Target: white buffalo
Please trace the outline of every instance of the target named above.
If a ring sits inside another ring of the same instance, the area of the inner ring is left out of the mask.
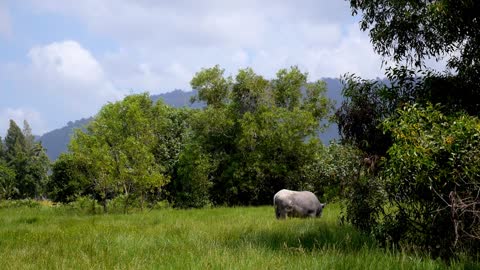
[[[287,216],[292,217],[321,217],[323,209],[326,205],[319,202],[318,198],[311,192],[307,191],[293,191],[285,189],[282,189],[274,195],[274,199],[273,200],[275,209],[276,219],[285,219]]]

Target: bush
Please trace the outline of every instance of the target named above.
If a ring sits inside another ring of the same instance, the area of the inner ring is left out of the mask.
[[[399,111],[399,117],[385,121],[384,128],[393,135],[394,143],[388,151],[389,158],[383,171],[384,187],[390,204],[386,206],[390,211],[382,220],[378,235],[385,240],[389,239],[402,243],[408,243],[428,250],[434,254],[444,257],[449,257],[463,251],[473,254],[480,249],[480,119],[460,113],[454,116],[446,116],[440,112],[440,107],[429,105],[425,108],[410,104]]]
[[[82,213],[95,214],[104,212],[102,206],[97,203],[96,200],[90,197],[86,196],[81,196],[76,198],[76,200],[69,203],[68,206],[72,209]]]
[[[0,201],[0,208],[17,208],[21,207],[38,208],[42,206],[40,202],[41,201],[39,201],[32,199],[23,199],[19,200],[6,200]]]
[[[345,206],[341,220],[349,222],[360,230],[368,232],[373,230],[378,226],[382,216],[384,213],[384,206],[386,202],[386,197],[385,192],[382,186],[382,181],[381,177],[370,175],[372,174],[363,174],[357,178],[352,178],[345,188],[344,196]]]
[[[336,199],[345,197],[345,187],[349,185],[352,180],[358,178],[361,167],[361,152],[355,147],[348,145],[342,145],[334,142],[327,146],[321,146],[316,153],[313,162],[306,164],[303,168],[305,179],[302,184],[302,189],[314,191],[323,201],[331,201]]]
[[[185,208],[200,208],[210,204],[209,191],[212,184],[209,178],[209,172],[212,165],[208,155],[204,154],[199,146],[195,144],[187,144],[184,150],[179,156],[178,177],[175,181],[172,182],[172,199],[174,207]]]

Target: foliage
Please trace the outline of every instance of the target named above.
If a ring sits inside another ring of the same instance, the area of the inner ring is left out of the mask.
[[[378,127],[381,122],[392,113],[391,109],[389,105],[390,101],[387,93],[389,88],[380,82],[365,80],[353,75],[345,75],[343,79],[344,89],[341,91],[345,98],[336,114],[337,121],[341,138],[344,143],[353,144],[361,150],[369,154],[384,155],[391,143],[389,135],[384,133]]]
[[[346,188],[350,185],[353,180],[358,178],[361,168],[361,152],[355,147],[345,144],[340,144],[335,142],[325,146],[319,147],[316,152],[314,162],[304,166],[305,179],[307,180],[300,189],[305,190],[312,190],[324,201],[330,202],[337,199],[345,198],[348,192]]]
[[[197,177],[197,184],[202,183],[202,192],[209,188],[211,203],[218,204],[237,205],[270,203],[274,193],[283,188],[298,189],[304,178],[302,171],[304,165],[313,162],[316,149],[321,145],[315,134],[324,129],[319,123],[328,117],[333,105],[325,96],[326,84],[320,81],[309,83],[307,74],[302,72],[296,67],[280,70],[275,79],[269,81],[258,75],[250,68],[239,70],[235,78],[223,77],[223,70],[216,66],[209,69],[203,69],[191,80],[192,88],[198,90],[198,100],[207,102],[207,107],[192,117],[191,126],[190,146],[186,148],[189,152],[181,158],[189,160],[196,156],[200,161],[194,166],[182,166],[182,174]]]
[[[447,257],[463,250],[469,251],[474,254],[480,246],[480,181],[480,149],[480,122],[478,118],[460,114],[449,116],[442,114],[437,106],[430,105],[425,108],[415,105],[404,107],[399,113],[399,117],[387,120],[383,127],[393,135],[394,143],[388,152],[390,157],[384,167],[385,187],[391,207],[390,212],[384,220],[384,237],[416,244],[429,250],[434,253]]]
[[[192,98],[192,103],[196,101],[201,101],[206,102],[207,106],[217,107],[222,106],[228,97],[229,87],[231,84],[231,78],[224,78],[223,76],[224,70],[217,65],[209,69],[203,69],[195,75],[190,84],[191,84],[192,88],[198,91],[197,96]]]
[[[89,214],[96,214],[101,213],[102,209],[100,205],[98,205],[96,200],[90,196],[78,196],[72,201],[65,205],[67,206],[69,210],[73,210],[80,213]]]
[[[380,125],[386,118],[396,116],[398,108],[407,103],[414,102],[426,103],[433,98],[442,99],[442,97],[436,96],[437,92],[433,84],[436,75],[429,71],[413,70],[403,66],[388,68],[386,80],[369,80],[363,79],[353,74],[347,74],[342,77],[342,82],[343,86],[342,93],[345,98],[335,115],[341,137],[343,143],[351,144],[363,151],[366,157],[370,158],[375,155],[381,156],[385,156],[386,152],[392,143],[390,134],[382,129]],[[425,82],[427,77],[429,81]]]
[[[74,201],[81,195],[91,193],[92,186],[89,180],[90,170],[84,162],[83,164],[81,159],[75,159],[73,155],[64,153],[58,157],[52,167],[52,174],[50,175],[50,179],[47,186],[48,196],[54,201],[66,203]]]
[[[14,197],[18,192],[18,190],[15,183],[15,171],[7,166],[5,162],[1,160],[0,161],[0,200],[5,199],[10,199]]]
[[[9,197],[17,199],[22,198],[39,198],[44,196],[44,188],[48,179],[47,174],[50,164],[50,162],[41,143],[35,142],[29,126],[28,122],[24,121],[24,128],[23,132],[13,120],[10,120],[10,125],[5,138],[5,145],[4,156],[7,167],[14,172],[15,181],[8,181],[9,177],[5,179],[5,184],[8,190]],[[9,176],[13,174],[8,173]]]
[[[480,10],[480,2],[469,0],[450,0],[430,1],[424,0],[420,1],[412,0],[405,1],[401,0],[382,0],[376,1],[350,0],[353,15],[359,13],[362,17],[360,24],[362,30],[369,30],[370,37],[376,51],[384,56],[392,56],[395,61],[399,62],[403,60],[420,66],[426,58],[435,57],[449,56],[449,64],[463,75],[469,78],[478,78],[480,70],[480,44],[480,14],[476,11]]]
[[[95,190],[99,195],[105,212],[107,209],[107,199],[121,192],[125,197],[125,210],[126,212],[132,198],[139,197],[143,200],[147,193],[164,186],[168,181],[164,167],[155,160],[154,149],[160,143],[157,135],[162,133],[168,125],[164,125],[166,108],[159,101],[154,105],[147,94],[127,96],[123,101],[105,105],[87,128],[87,132],[77,130],[70,147],[75,159],[84,162],[92,175],[90,179]]]
[[[209,177],[209,173],[211,169],[211,161],[207,154],[202,152],[200,146],[190,143],[185,145],[183,150],[181,151],[178,162],[178,177],[172,182],[174,193],[174,206],[182,208],[198,208],[210,204],[210,193],[211,183]]]
[[[29,199],[11,200],[4,200],[0,201],[0,209],[8,209],[23,208],[27,207],[28,208],[39,208],[42,206],[40,202],[41,201],[31,199],[27,198]]]
[[[19,155],[25,151],[26,144],[24,135],[18,125],[12,120],[10,120],[10,124],[5,139],[5,160],[9,163],[13,162],[17,157]]]

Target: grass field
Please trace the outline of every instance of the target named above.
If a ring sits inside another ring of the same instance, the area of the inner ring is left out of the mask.
[[[273,207],[250,207],[183,210],[164,209],[131,214],[88,215],[80,214],[63,207],[51,207],[29,208],[25,207],[0,209],[0,269],[445,269],[479,269],[480,265],[460,261],[454,262],[448,267],[442,261],[396,251],[388,251],[378,248],[372,239],[358,233],[352,227],[338,225],[339,206],[332,205],[325,209],[322,219],[292,219],[281,221],[274,219]]]

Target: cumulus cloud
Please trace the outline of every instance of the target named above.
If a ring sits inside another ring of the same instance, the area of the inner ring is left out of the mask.
[[[130,93],[148,91],[153,94],[170,91],[178,88],[188,90],[190,80],[201,68],[213,66],[217,64],[226,69],[226,75],[235,75],[239,68],[252,67],[257,73],[272,79],[279,69],[297,65],[304,71],[308,72],[312,81],[325,77],[337,77],[348,72],[368,78],[384,77],[380,57],[374,53],[367,33],[359,31],[358,18],[353,18],[347,1],[315,0],[288,1],[266,0],[206,0],[202,1],[190,0],[166,1],[142,0],[26,0],[16,2],[16,8],[23,8],[34,15],[47,16],[52,20],[72,20],[73,24],[84,29],[71,29],[67,38],[72,40],[39,42],[43,45],[32,46],[26,57],[27,64],[17,63],[3,76],[0,71],[0,77],[17,77],[10,80],[17,97],[21,97],[20,105],[7,107],[19,107],[27,98],[41,100],[30,107],[36,109],[45,119],[49,119],[49,126],[59,127],[67,121],[94,115],[105,102],[117,100]],[[48,111],[37,109],[43,106],[40,102],[53,104]],[[109,44],[97,47],[96,37]],[[2,9],[0,3],[0,39],[2,34]],[[2,105],[1,99],[11,98],[0,93],[0,109]],[[53,116],[52,107],[63,114]],[[9,25],[10,18],[4,8],[5,17]],[[55,117],[55,124],[50,124]]]
[[[70,121],[95,115],[104,104],[122,99],[128,92],[118,89],[110,79],[99,62],[89,51],[76,41],[68,40],[32,47],[26,55],[27,63],[16,63],[0,64],[0,77],[3,87],[0,91],[0,117],[3,121],[0,125],[0,133],[5,130],[9,118],[22,123],[25,118],[30,123],[35,134],[41,134],[46,131],[61,127]]]
[[[31,79],[40,86],[39,91],[43,91],[47,96],[52,97],[61,98],[67,110],[73,110],[76,112],[86,114],[93,114],[99,106],[109,101],[115,101],[124,97],[125,93],[117,89],[107,77],[102,67],[89,51],[84,48],[76,41],[68,40],[66,41],[56,42],[43,46],[38,46],[33,48],[29,51],[28,56],[31,62],[29,68]]]
[[[230,1],[208,0],[200,2],[191,0],[169,2],[161,1],[106,0],[101,2],[92,0],[79,1],[31,0],[39,11],[55,12],[75,17],[85,23],[91,31],[111,38],[117,41],[123,47],[117,52],[110,52],[99,59],[114,82],[121,87],[163,91],[188,86],[188,82],[192,75],[201,68],[218,64],[233,72],[248,65],[271,76],[280,68],[296,65],[313,69],[307,71],[316,76],[338,76],[351,68],[373,77],[381,76],[378,57],[373,53],[366,34],[345,29],[346,24],[349,28],[353,23],[347,1],[305,0],[300,2],[267,0],[263,1],[246,0],[240,1]],[[175,67],[182,66],[182,73],[175,72]]]

